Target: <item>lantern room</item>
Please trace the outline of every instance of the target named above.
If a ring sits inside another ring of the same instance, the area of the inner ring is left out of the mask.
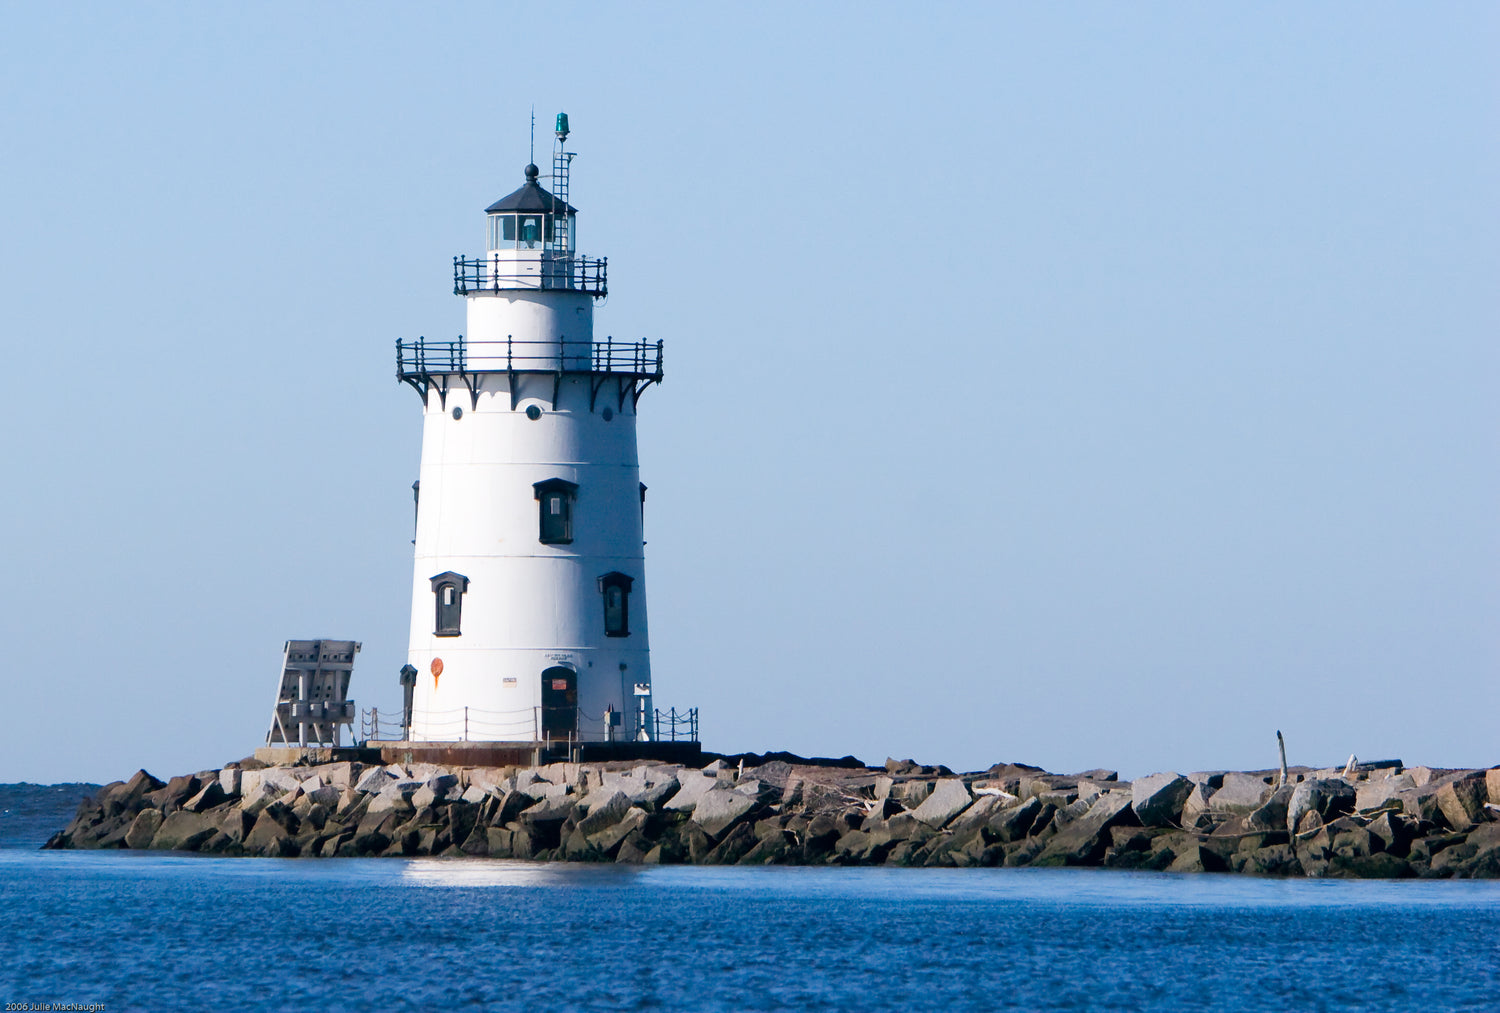
[[[526,181],[523,186],[486,208],[488,231],[487,250],[492,253],[551,251],[565,253],[576,240],[576,210],[564,200],[548,192],[538,183],[539,169],[535,164],[528,164],[524,169]]]

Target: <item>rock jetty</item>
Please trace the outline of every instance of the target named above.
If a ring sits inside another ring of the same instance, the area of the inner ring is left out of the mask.
[[[895,759],[875,769],[853,762],[751,756],[694,767],[646,762],[560,763],[534,767],[452,767],[348,762],[267,767],[252,759],[163,782],[144,771],[102,788],[46,848],[143,849],[274,857],[427,856],[636,863],[1054,867],[1081,866],[1176,872],[1231,872],[1275,876],[1500,878],[1500,770],[1405,768],[1397,761],[1323,770],[1292,768],[1283,781],[1278,771],[1159,773],[1124,783],[1108,769],[1063,776],[1014,762],[967,774]]]

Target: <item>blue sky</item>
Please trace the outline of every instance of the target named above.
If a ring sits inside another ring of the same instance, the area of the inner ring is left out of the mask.
[[[1500,16],[1488,5],[953,5],[922,13],[907,5],[12,6],[0,45],[0,273],[8,384],[1,608],[9,650],[0,780],[114,779],[144,765],[158,776],[223,764],[263,740],[284,639],[323,636],[362,640],[353,690],[361,705],[397,706],[409,608],[410,498],[420,440],[416,398],[393,380],[394,340],[463,330],[450,258],[482,248],[482,207],[520,183],[530,114],[570,113],[581,248],[610,258],[611,290],[597,333],[666,341],[667,381],[641,402],[653,669],[659,704],[699,707],[708,748],[905,757],[969,768],[1012,759],[1066,771],[1107,765],[1123,772],[1272,765],[1279,727],[1295,764],[1392,757],[1438,765],[1492,764],[1500,696],[1496,278],[1500,268]]]

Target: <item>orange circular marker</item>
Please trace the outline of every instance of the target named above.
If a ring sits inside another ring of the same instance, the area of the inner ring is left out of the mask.
[[[441,658],[434,658],[431,663],[430,668],[431,673],[434,679],[434,687],[436,688],[438,680],[444,669],[444,665]]]

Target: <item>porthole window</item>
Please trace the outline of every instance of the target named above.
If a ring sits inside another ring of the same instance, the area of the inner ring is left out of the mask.
[[[629,595],[634,579],[620,572],[611,572],[598,578],[598,585],[602,597],[605,635],[609,637],[629,637]]]
[[[461,635],[461,620],[462,598],[467,589],[468,578],[451,570],[429,578],[435,598],[435,623],[434,636],[449,637]]]
[[[526,416],[532,421],[536,421],[540,419],[542,415],[542,411],[539,406],[533,404],[528,406],[525,411]]]
[[[535,495],[539,505],[539,540],[544,544],[567,544],[573,541],[572,520],[578,485],[562,479],[551,479],[534,484]]]
[[[460,406],[455,406],[451,413],[454,420],[462,419],[463,410]]]

